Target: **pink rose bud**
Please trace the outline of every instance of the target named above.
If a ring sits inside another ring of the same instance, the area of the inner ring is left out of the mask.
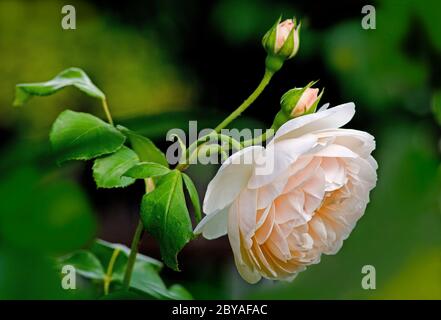
[[[282,48],[292,31],[292,35],[293,47],[291,53],[288,59],[295,55],[297,53],[299,46],[299,27],[295,28],[295,22],[291,19],[287,19],[279,24],[277,27],[276,39],[275,48],[275,53],[279,52]]]
[[[295,88],[290,90],[283,95],[281,99],[281,105],[283,113],[290,118],[297,117],[306,114],[314,113],[316,110],[318,104],[323,93],[323,89],[320,94],[318,88],[311,88],[317,82],[310,82],[308,85],[302,88]]]
[[[288,19],[280,23],[280,17],[275,25],[267,32],[263,38],[262,43],[268,54],[266,65],[268,69],[275,72],[280,69],[284,61],[290,59],[295,56],[299,48],[299,35],[301,24],[297,24],[296,19]]]
[[[281,110],[277,114],[275,118],[273,123],[272,128],[277,130],[281,126],[288,121],[295,118],[308,114],[314,113],[323,94],[324,90],[320,93],[318,88],[312,88],[316,81],[308,83],[308,85],[302,88],[294,88],[290,90],[283,95],[281,99]]]
[[[318,99],[319,89],[315,88],[307,88],[303,93],[291,112],[291,116],[293,117],[297,117],[306,113],[315,103]]]

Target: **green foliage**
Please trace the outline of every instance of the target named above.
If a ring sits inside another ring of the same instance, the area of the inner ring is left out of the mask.
[[[79,250],[72,254],[71,254],[66,258],[62,260],[64,265],[70,265],[74,266],[77,273],[82,276],[86,278],[97,280],[103,280],[105,276],[105,273],[100,261],[98,259],[92,252],[85,250]]]
[[[172,285],[170,288],[167,288],[160,277],[158,273],[155,271],[153,266],[141,260],[142,261],[136,261],[134,266],[131,283],[131,287],[137,291],[148,296],[151,296],[158,299],[192,299],[191,294],[183,287],[177,284]]]
[[[53,266],[53,261],[39,252],[15,247],[9,247],[2,245],[0,249],[0,300],[25,300],[30,299],[34,300],[49,299],[65,299],[69,298],[82,299],[92,297],[87,290],[64,290],[60,284],[60,278]]]
[[[16,85],[16,96],[14,102],[14,106],[21,106],[29,100],[33,96],[46,96],[51,95],[68,86],[73,86],[90,96],[103,100],[105,99],[104,93],[94,85],[90,79],[84,71],[78,68],[73,67],[65,70],[60,73],[54,78],[46,82],[21,84]]]
[[[86,196],[78,185],[51,172],[42,171],[30,166],[22,166],[15,170],[5,172],[0,182],[0,191],[2,198],[0,205],[0,299],[41,299],[92,298],[88,289],[67,291],[62,289],[59,276],[53,267],[53,256],[67,253],[82,247],[94,237],[96,230],[96,222]]]
[[[117,151],[123,144],[125,140],[125,136],[112,126],[106,123],[98,118],[86,113],[76,112],[70,110],[66,110],[60,114],[54,123],[50,135],[50,139],[54,149],[58,154],[58,161],[61,162],[68,160],[87,160]]]
[[[162,165],[168,167],[168,163],[166,158],[162,151],[156,147],[152,141],[146,137],[143,136],[122,126],[117,126],[118,129],[125,134],[129,141],[133,150],[138,154],[140,160],[144,162],[154,162]]]
[[[125,172],[139,162],[139,158],[135,152],[127,147],[123,146],[113,154],[96,159],[93,166],[93,176],[98,188],[106,188],[125,187],[133,183],[136,180],[124,175]]]
[[[315,71],[326,67],[334,82],[337,96],[353,100],[359,105],[355,123],[376,136],[378,145],[375,155],[380,165],[378,187],[374,191],[367,211],[337,256],[324,256],[321,264],[311,267],[291,284],[279,283],[269,286],[265,282],[252,287],[243,285],[234,274],[218,271],[231,269],[207,257],[198,271],[198,279],[191,282],[191,292],[202,298],[310,298],[441,298],[439,275],[440,226],[439,214],[440,168],[432,117],[419,117],[430,113],[429,98],[432,97],[432,112],[437,123],[441,124],[440,107],[439,80],[434,72],[441,47],[438,1],[423,0],[415,4],[410,1],[390,0],[377,5],[377,30],[362,30],[358,16],[351,21],[323,21],[322,27],[307,21],[319,21],[322,13],[292,11],[292,4],[251,1],[222,0],[213,7],[211,19],[220,36],[231,44],[258,48],[256,41],[278,14],[302,16],[309,34],[303,37],[300,54]],[[2,1],[0,7],[0,51],[0,120],[2,129],[11,130],[20,137],[45,133],[48,125],[66,106],[75,106],[91,112],[90,101],[70,88],[41,102],[37,98],[32,101],[33,108],[11,111],[11,85],[37,75],[48,80],[63,64],[79,65],[92,72],[94,81],[107,90],[114,114],[121,123],[137,132],[117,127],[125,137],[115,135],[115,129],[108,125],[101,133],[111,130],[113,145],[100,154],[99,149],[110,141],[106,138],[101,140],[84,132],[94,126],[85,125],[76,138],[69,137],[55,148],[62,161],[72,159],[96,159],[99,185],[118,185],[145,176],[154,176],[159,188],[173,187],[167,179],[177,179],[186,185],[197,216],[199,201],[193,184],[186,175],[164,179],[171,174],[165,157],[149,139],[161,139],[170,128],[187,128],[189,119],[198,119],[200,128],[215,126],[223,116],[205,106],[199,111],[175,112],[192,103],[194,81],[183,81],[173,65],[168,52],[161,52],[160,44],[150,40],[158,35],[137,32],[98,15],[86,2],[78,2],[82,28],[70,33],[54,27],[52,21],[59,21],[59,11],[51,10],[54,2]],[[74,165],[52,172],[43,172],[27,167],[27,161],[48,166],[48,154],[33,155],[37,142],[20,139],[22,151],[16,152],[15,145],[1,155],[8,162],[0,183],[0,193],[5,201],[0,202],[0,298],[38,299],[66,297],[66,290],[60,289],[60,278],[52,271],[49,256],[83,248],[96,232],[91,208],[80,188],[66,179],[65,170],[75,173]],[[124,246],[97,241],[90,250],[79,250],[69,257],[81,276],[92,280],[73,294],[84,293],[95,282],[102,291],[111,256],[119,250],[111,276],[111,291],[104,299],[189,297],[187,291],[178,285],[166,286],[159,276],[161,262],[138,254],[129,293],[120,289],[130,249]],[[103,99],[102,92],[81,75],[81,70],[69,69],[48,83],[17,85],[15,104],[23,104],[33,96],[53,93],[67,85],[72,85],[94,97]],[[171,217],[186,221],[187,214],[181,191],[174,198],[171,192],[163,193],[169,200],[179,204],[167,211],[159,192],[147,202],[155,205],[152,221],[166,222]],[[363,291],[360,286],[360,268],[367,263],[377,267],[377,291]],[[155,163],[129,169],[122,177],[117,163],[126,163],[121,155],[128,148],[123,146],[126,141],[141,161]],[[213,174],[214,166],[194,166],[189,170],[198,185],[206,183]],[[160,231],[157,240],[176,251],[179,246]],[[261,123],[241,118],[234,125],[251,128],[262,127]],[[65,142],[74,140],[74,151],[64,160]],[[163,11],[165,17],[183,15],[179,10],[170,8]],[[171,230],[189,230],[178,223],[167,223]],[[15,170],[12,163],[26,166]],[[169,24],[167,32],[173,33],[173,26]],[[23,33],[25,23],[29,32]]]
[[[110,297],[105,296],[104,298],[118,297],[118,299],[140,297],[145,298],[168,299],[192,299],[191,295],[182,287],[178,285],[173,285],[168,289],[159,275],[162,266],[161,262],[146,256],[137,253],[137,255],[130,284],[130,292],[124,292],[121,288],[122,281],[130,252],[130,249],[123,245],[119,244],[114,244],[101,240],[97,240],[89,250],[79,250],[65,257],[59,261],[59,265],[71,265],[75,267],[77,273],[86,278],[95,280],[99,287],[104,287],[104,283],[108,281],[111,285]],[[117,250],[116,259],[113,262],[111,258],[114,254]],[[109,263],[113,264],[110,268]]]
[[[113,267],[112,278],[122,282],[124,276],[125,268],[128,258],[130,254],[130,249],[124,245],[116,243],[112,243],[99,239],[97,239],[93,244],[90,249],[98,258],[104,266],[108,266],[112,255],[115,250],[119,250],[122,254],[116,260]],[[137,261],[141,260],[155,267],[155,269],[158,273],[162,268],[163,264],[159,261],[153,258],[141,254],[137,254]]]
[[[434,115],[435,119],[440,127],[441,125],[441,89],[433,94],[432,101],[432,111]]]
[[[194,97],[194,83],[186,80],[180,70],[181,66],[170,63],[172,53],[164,50],[164,43],[156,42],[157,32],[152,28],[146,28],[142,32],[108,17],[111,12],[99,10],[92,3],[85,1],[76,1],[78,28],[72,32],[64,30],[60,27],[62,5],[55,0],[32,2],[23,0],[0,1],[0,29],[2,33],[0,40],[1,59],[0,64],[0,127],[12,129],[19,125],[24,124],[21,130],[34,136],[43,137],[55,117],[66,107],[77,106],[83,111],[88,110],[97,115],[102,115],[93,100],[85,98],[74,89],[68,88],[45,100],[34,99],[30,102],[33,108],[25,108],[21,112],[11,111],[11,86],[17,83],[49,79],[66,66],[78,66],[87,71],[93,82],[106,91],[106,95],[112,107],[112,114],[116,119],[183,109],[191,105]],[[150,19],[142,20],[147,23],[154,22]],[[27,32],[22,32],[25,25]]]
[[[153,201],[154,211],[143,215],[146,227],[153,235],[158,237],[165,262],[173,268],[177,270],[177,252],[190,240],[192,228],[185,202],[181,174],[177,171],[170,172],[165,156],[149,139],[121,126],[117,128],[89,114],[65,110],[54,122],[50,137],[54,150],[59,154],[59,162],[70,160],[87,160],[96,158],[93,167],[93,176],[98,188],[106,188],[125,187],[133,183],[136,179],[163,175],[167,178],[159,181],[159,188],[144,198]],[[117,245],[107,244],[101,241],[95,244],[96,254],[83,250],[77,251],[64,262],[74,265],[82,276],[102,281],[105,296],[109,293],[109,287],[112,282],[122,282],[127,262],[127,258],[130,253],[127,248]],[[66,86],[72,85],[92,96],[105,99],[104,94],[94,85],[83,71],[72,68],[62,72],[55,78],[45,83],[17,85],[16,105],[21,105],[33,95],[51,95]],[[173,286],[169,292],[158,274],[158,264],[140,256],[135,262],[130,284],[136,290],[155,298],[187,298],[191,296],[181,287]],[[194,187],[187,176],[191,197],[195,202]],[[126,135],[133,149],[124,146]],[[108,248],[112,248],[111,256],[103,254]],[[197,199],[198,216],[200,217],[199,200]],[[149,210],[152,202],[146,201],[146,206]],[[144,162],[131,170],[130,169],[139,163],[140,159]],[[98,257],[106,260],[106,264],[102,264]],[[123,252],[123,261],[118,255]],[[128,175],[123,175],[128,171]]]
[[[151,162],[142,162],[132,167],[127,171],[124,174],[124,176],[133,178],[138,179],[145,179],[147,178],[161,176],[166,174],[170,172],[170,169],[161,165],[157,163]]]
[[[201,210],[199,196],[196,188],[193,182],[189,176],[184,173],[182,173],[183,180],[190,197],[195,212],[196,222],[199,223],[201,219]]]
[[[51,180],[47,178],[43,179],[43,175],[37,169],[24,167],[5,176],[0,183],[0,193],[5,201],[0,201],[0,235],[2,242],[12,246],[34,251],[52,253],[64,253],[82,246],[92,238],[95,232],[96,224],[91,208],[82,190],[75,184],[67,180]]]
[[[166,265],[175,270],[179,270],[177,259],[177,253],[192,239],[192,227],[185,201],[182,179],[182,175],[178,170],[174,170],[160,178],[154,191],[145,195],[142,200],[141,209],[141,218],[148,233],[152,235],[159,243],[162,257]]]
[[[147,195],[143,199],[148,199],[142,207],[153,210],[143,210],[144,223],[147,229],[158,238],[165,262],[174,269],[178,269],[176,255],[190,239],[192,228],[184,197],[181,172],[170,170],[164,154],[149,139],[121,126],[117,128],[89,114],[66,110],[60,114],[53,125],[50,137],[54,150],[58,153],[59,162],[70,160],[88,160],[96,158],[93,167],[93,176],[98,188],[106,188],[125,187],[133,183],[136,179],[165,175],[165,179],[159,180],[158,189]],[[109,293],[109,287],[112,282],[122,282],[127,263],[128,249],[98,241],[94,247],[98,253],[82,250],[78,251],[64,261],[74,265],[84,277],[102,281],[105,296]],[[66,86],[72,85],[92,96],[105,99],[104,94],[94,85],[83,71],[71,68],[63,72],[52,80],[45,83],[17,85],[16,105],[22,104],[33,95],[51,95]],[[130,284],[135,289],[154,298],[189,298],[189,294],[180,286],[173,286],[169,292],[158,274],[158,264],[141,256],[135,262]],[[189,178],[185,176],[186,184],[197,212],[198,219],[200,219],[200,206],[194,186]],[[108,248],[112,248],[111,259],[106,254],[102,255]],[[123,145],[127,138],[134,150]],[[120,251],[125,256],[122,261],[119,257]],[[102,264],[98,257],[106,260],[106,264]],[[145,162],[138,165],[140,159]]]

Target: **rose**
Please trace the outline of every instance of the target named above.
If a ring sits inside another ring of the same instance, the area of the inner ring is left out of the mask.
[[[315,81],[309,83],[309,84],[302,88],[294,88],[288,91],[282,96],[281,101],[281,106],[282,110],[288,118],[292,118],[300,116],[305,114],[314,113],[321,98],[324,92],[324,90],[319,94],[319,89],[311,87],[317,82]]]
[[[292,58],[297,52],[299,48],[300,40],[299,35],[301,24],[297,24],[296,20],[291,19],[287,19],[282,22],[278,21],[264,36],[262,42],[265,48],[269,54],[282,56],[286,59]]]
[[[277,31],[275,47],[275,52],[277,53],[283,46],[287,40],[292,30],[294,29],[293,34],[292,32],[293,47],[291,52],[290,57],[294,56],[298,50],[299,46],[299,27],[296,28],[296,25],[292,19],[287,19],[279,24],[277,27]]]
[[[349,103],[329,109],[323,107],[316,113],[293,119],[282,125],[266,148],[256,146],[245,148],[231,156],[222,166],[208,186],[204,202],[205,217],[195,229],[196,234],[202,233],[205,238],[212,239],[228,234],[238,272],[247,282],[254,283],[262,278],[291,280],[309,265],[318,263],[322,254],[336,254],[364,212],[369,199],[369,192],[375,185],[377,164],[371,154],[375,147],[374,138],[366,132],[339,128],[352,119],[355,112],[354,103]],[[270,162],[272,170],[262,173],[259,167]]]
[[[319,89],[311,87],[318,81],[312,81],[304,87],[296,88],[291,89],[285,93],[282,97],[280,102],[281,106],[281,110],[277,114],[272,125],[272,129],[276,130],[285,123],[291,119],[308,114],[314,113],[316,110],[324,91],[323,89],[319,94]]]
[[[319,89],[315,88],[306,88],[304,92],[301,94],[300,98],[295,105],[291,112],[291,117],[297,117],[304,114],[309,111],[310,108],[315,104],[318,99]]]
[[[287,19],[280,23],[280,17],[275,24],[264,36],[262,40],[262,44],[268,54],[266,61],[266,68],[272,72],[275,72],[279,70],[283,64],[284,61],[293,58],[299,50],[300,40],[300,33],[301,23],[297,24],[296,19]]]

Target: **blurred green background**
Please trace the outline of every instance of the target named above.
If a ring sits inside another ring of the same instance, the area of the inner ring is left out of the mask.
[[[376,9],[376,30],[361,29],[361,9],[365,3],[356,1],[323,2],[278,0],[156,1],[111,2],[102,0],[68,2],[76,7],[77,30],[62,30],[61,23],[63,1],[17,1],[1,0],[0,7],[0,186],[0,299],[95,298],[91,288],[68,291],[61,289],[59,271],[54,268],[52,258],[90,245],[95,237],[129,245],[137,221],[143,186],[139,184],[120,190],[96,190],[91,174],[91,163],[72,163],[57,167],[47,139],[50,126],[61,111],[68,108],[104,116],[98,103],[71,88],[51,97],[34,99],[23,108],[12,108],[15,83],[48,80],[67,67],[76,66],[84,69],[105,93],[116,121],[148,136],[162,149],[166,149],[165,133],[172,128],[187,128],[189,120],[198,120],[199,128],[214,126],[239,104],[256,85],[263,71],[264,51],[260,45],[260,38],[281,13],[301,17],[303,24],[299,55],[278,73],[268,89],[236,125],[260,128],[268,127],[277,111],[280,96],[289,89],[319,79],[326,91],[322,101],[334,105],[354,100],[358,110],[349,127],[371,132],[378,142],[374,155],[379,163],[379,179],[366,212],[337,256],[323,256],[321,263],[300,274],[292,283],[263,281],[257,285],[247,285],[237,274],[226,238],[210,241],[199,239],[190,243],[180,255],[182,272],[162,271],[165,283],[181,283],[198,299],[221,298],[302,299],[441,299],[441,182],[440,154],[441,96],[441,1],[386,0],[372,2]],[[188,171],[197,184],[201,195],[217,167],[196,165]],[[363,265],[376,266],[376,290],[362,290]],[[158,245],[146,235],[141,246],[142,253],[159,259]]]

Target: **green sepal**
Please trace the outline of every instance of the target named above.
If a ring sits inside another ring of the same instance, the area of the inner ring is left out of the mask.
[[[290,116],[289,118],[281,109],[276,115],[274,119],[273,123],[271,127],[273,129],[276,131],[285,123],[289,120],[290,120]]]
[[[282,16],[280,16],[276,21],[272,27],[268,30],[262,39],[262,44],[264,48],[267,52],[269,54],[275,54],[275,47],[277,35],[277,28],[280,22],[281,22]]]
[[[310,88],[319,81],[317,79],[316,81],[312,81],[305,86],[306,87],[299,88],[295,88],[291,89],[284,94],[281,98],[280,102],[282,111],[289,117],[291,117],[292,112],[297,103],[302,95],[305,91],[306,89]],[[313,111],[308,110],[305,114],[311,113],[315,112],[315,110],[323,92],[322,90],[322,92],[317,100],[312,107]]]

